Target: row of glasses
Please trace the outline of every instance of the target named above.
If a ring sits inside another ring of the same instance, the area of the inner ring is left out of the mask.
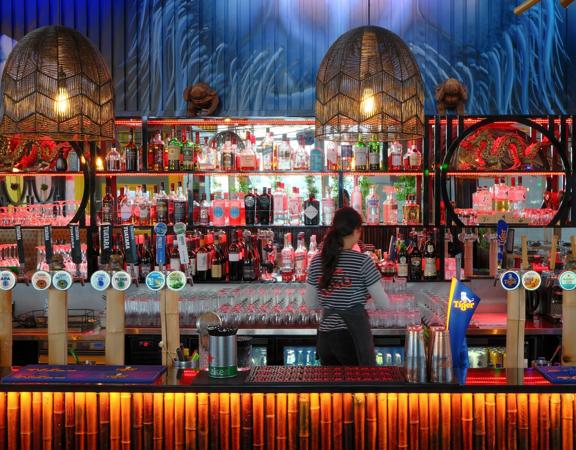
[[[12,205],[0,207],[0,226],[8,227],[16,225],[31,226],[42,226],[46,225],[61,226],[66,226],[75,215],[80,205],[80,201],[74,200],[67,200],[63,201],[56,201],[51,203],[20,205]]]
[[[70,273],[73,276],[78,276],[86,280],[88,271],[87,262],[87,244],[80,244],[82,261],[78,266],[73,262],[71,254],[71,248],[70,244],[53,244],[53,255],[59,255],[63,262],[63,269]],[[37,259],[36,270],[50,271],[50,267],[46,260],[46,251],[45,246],[36,246]]]
[[[520,210],[510,211],[518,222],[526,223],[535,226],[544,226],[549,224],[554,217],[556,211],[550,208],[524,208]],[[455,213],[465,226],[478,225],[478,215],[491,215],[496,216],[502,214],[501,212],[491,211],[484,211],[479,209],[467,208],[456,208]]]

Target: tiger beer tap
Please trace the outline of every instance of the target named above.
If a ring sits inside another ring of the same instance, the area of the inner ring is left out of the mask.
[[[474,242],[478,240],[478,234],[464,230],[463,232],[459,234],[459,240],[464,243],[464,274],[465,278],[471,278],[473,275],[473,246]]]

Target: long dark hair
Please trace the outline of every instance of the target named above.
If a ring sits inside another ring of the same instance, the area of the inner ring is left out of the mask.
[[[319,282],[320,289],[327,289],[330,285],[333,276],[337,266],[339,257],[343,247],[343,239],[354,232],[358,228],[362,226],[362,217],[356,210],[350,207],[344,207],[336,210],[332,224],[323,240],[321,254],[322,275]]]

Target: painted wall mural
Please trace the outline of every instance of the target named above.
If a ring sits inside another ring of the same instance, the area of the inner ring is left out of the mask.
[[[448,77],[458,78],[468,86],[470,96],[466,111],[473,114],[573,112],[576,107],[576,7],[565,10],[554,0],[545,0],[519,18],[512,13],[516,2],[499,0],[371,0],[369,17],[367,0],[21,0],[1,0],[0,5],[0,69],[16,41],[35,27],[58,23],[78,29],[100,49],[109,63],[115,80],[117,114],[184,115],[187,107],[181,95],[185,87],[199,81],[207,82],[217,89],[222,100],[221,115],[257,116],[310,116],[314,114],[315,76],[322,57],[338,36],[349,29],[370,23],[382,26],[396,32],[409,44],[417,59],[425,81],[427,114],[436,112],[433,97],[435,86]]]

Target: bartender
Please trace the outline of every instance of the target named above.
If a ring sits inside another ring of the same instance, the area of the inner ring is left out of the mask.
[[[388,299],[381,283],[381,275],[371,257],[356,250],[362,231],[362,216],[351,207],[345,207],[336,211],[332,225],[323,240],[321,251],[309,264],[305,298],[307,303],[312,306],[320,305],[322,309],[322,318],[318,327],[317,351],[321,365],[375,366],[374,344],[368,315],[365,306],[369,295],[379,309],[388,306]]]

